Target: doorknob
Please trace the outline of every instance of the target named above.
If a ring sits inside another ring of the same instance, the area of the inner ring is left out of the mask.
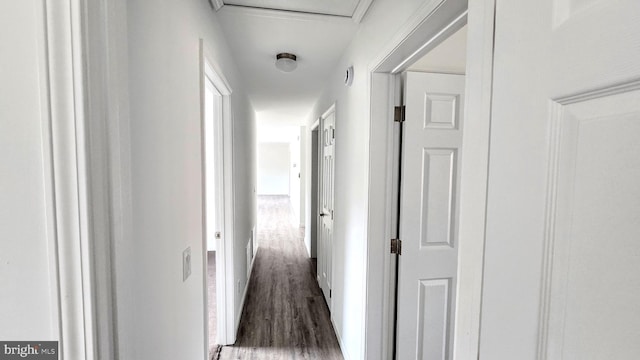
[[[320,216],[323,217],[327,215],[328,214],[322,213],[320,213]]]

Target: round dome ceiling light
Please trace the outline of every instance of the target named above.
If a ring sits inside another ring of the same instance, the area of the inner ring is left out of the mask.
[[[280,53],[276,55],[276,60],[275,65],[278,70],[285,72],[290,72],[294,71],[297,67],[297,59],[296,55],[288,53]]]

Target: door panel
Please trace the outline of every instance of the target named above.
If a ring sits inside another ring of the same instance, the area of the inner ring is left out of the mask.
[[[417,359],[447,359],[448,346],[449,340],[448,324],[450,313],[450,290],[451,279],[437,279],[435,280],[424,280],[420,281],[418,324],[418,340]]]
[[[334,202],[334,176],[335,162],[334,158],[335,140],[335,111],[333,110],[324,115],[321,121],[322,131],[321,139],[322,149],[321,189],[322,197],[320,210],[321,228],[322,228],[321,235],[318,260],[320,285],[328,305],[331,310],[332,270],[333,238]]]
[[[457,270],[457,212],[458,190],[464,95],[464,76],[410,72],[405,74],[406,119],[404,124],[401,197],[400,236],[402,243],[402,254],[399,258],[398,288],[397,359],[451,359],[452,328]]]
[[[625,93],[595,98],[564,106],[558,119],[561,124],[558,152],[560,165],[557,170],[557,213],[560,217],[555,230],[553,266],[549,304],[548,354],[550,359],[568,359],[608,358],[631,359],[640,357],[640,345],[636,340],[640,335],[640,311],[636,308],[640,301],[640,271],[638,271],[640,222],[640,144],[640,90]]]
[[[535,3],[520,0],[499,2],[496,17],[496,44],[487,228],[480,356],[484,359],[640,359],[640,347],[635,340],[640,336],[640,271],[637,265],[640,257],[640,159],[640,2],[632,0],[546,0]]]
[[[457,151],[454,147],[447,149],[423,149],[423,162],[422,167],[425,171],[421,186],[423,192],[421,202],[422,225],[421,232],[421,246],[447,245],[452,246],[454,212],[455,206],[456,167]]]

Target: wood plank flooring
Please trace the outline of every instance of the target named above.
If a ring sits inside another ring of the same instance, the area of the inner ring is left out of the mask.
[[[311,263],[304,248],[302,231],[292,226],[290,220],[290,207],[288,197],[260,197],[259,198],[258,225],[258,237],[260,244],[256,257],[236,344],[231,347],[223,347],[218,358],[223,360],[236,359],[256,360],[305,359],[339,360],[343,359],[330,319],[330,315],[320,289],[311,268]]]
[[[216,252],[210,250],[207,255],[207,264],[208,304],[208,311],[209,341],[210,354],[214,353],[217,346],[217,314],[216,281]]]

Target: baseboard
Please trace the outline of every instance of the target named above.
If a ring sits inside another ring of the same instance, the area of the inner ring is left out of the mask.
[[[338,341],[339,346],[344,359],[345,360],[350,360],[352,359],[350,355],[348,353],[343,345],[343,343],[340,331],[339,333],[335,324],[333,316],[330,316],[331,323],[335,334]]]
[[[305,236],[303,241],[304,247],[308,256],[308,258],[311,258],[311,255],[310,248],[307,247],[307,239],[309,239]]]
[[[255,261],[256,256],[253,256],[252,259],[249,273],[247,282],[246,282],[242,297],[242,299],[240,305],[240,310],[237,315],[236,317],[235,326],[235,334],[236,334],[235,338],[237,339],[238,332],[241,319],[244,309],[246,302],[246,297],[248,292],[250,280],[251,280],[251,276],[253,272]]]

